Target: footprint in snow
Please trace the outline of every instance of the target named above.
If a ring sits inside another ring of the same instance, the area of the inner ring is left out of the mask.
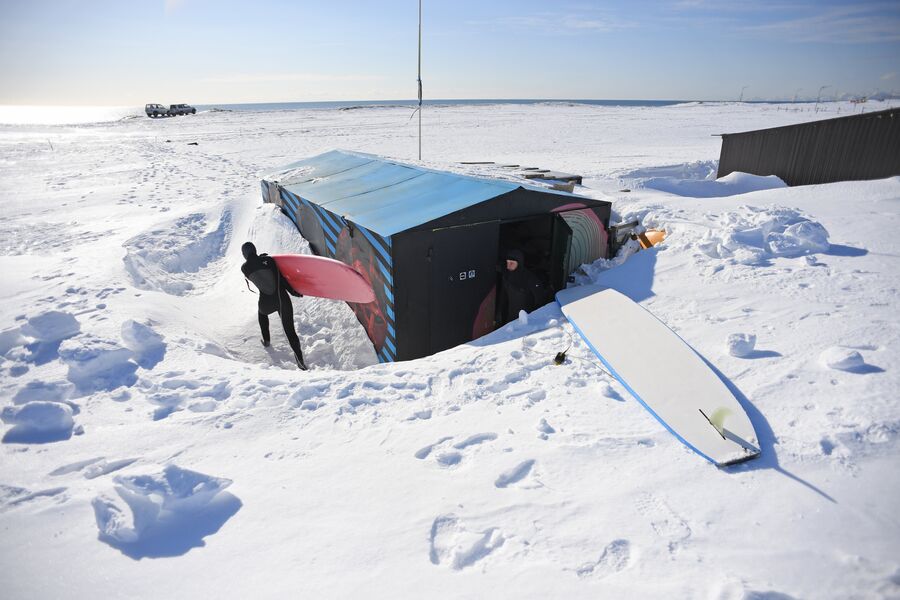
[[[445,468],[455,467],[461,463],[465,455],[464,452],[468,449],[493,440],[497,439],[497,434],[492,432],[486,432],[472,435],[448,448],[446,446],[447,442],[453,440],[452,436],[444,437],[434,443],[419,449],[414,455],[417,459],[423,460],[427,458],[434,452],[435,454],[435,461],[440,467]],[[435,452],[438,448],[442,451]]]
[[[454,444],[454,448],[461,450],[466,448],[472,446],[497,439],[497,434],[492,432],[482,433],[473,435],[458,443]]]
[[[619,572],[627,568],[630,563],[631,555],[630,544],[628,540],[622,539],[617,539],[606,546],[598,560],[594,562],[588,562],[575,569],[577,576],[581,578],[593,577],[596,578],[604,578]]]
[[[431,444],[420,449],[414,454],[415,458],[422,460],[428,457],[435,448],[439,446],[452,439],[452,437],[444,437],[439,440],[433,444]]]
[[[493,527],[480,531],[468,530],[454,514],[438,516],[433,522],[430,534],[430,559],[433,565],[445,565],[454,570],[460,570],[473,565],[489,556],[492,552],[503,545],[505,539],[497,527]]]
[[[671,554],[679,549],[680,545],[691,537],[692,532],[687,523],[662,500],[650,494],[643,494],[636,500],[636,507],[641,514],[648,519],[651,527],[659,537],[668,543],[668,548]]]
[[[520,463],[499,475],[495,482],[495,487],[500,488],[505,488],[513,484],[520,482],[530,474],[536,461],[533,458]]]
[[[68,496],[63,493],[68,489],[65,487],[57,487],[31,492],[24,488],[9,486],[0,484],[0,512],[5,508],[12,508],[32,501],[41,498],[53,498],[58,502],[65,502]]]

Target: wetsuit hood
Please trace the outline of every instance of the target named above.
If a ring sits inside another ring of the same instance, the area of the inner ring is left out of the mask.
[[[248,260],[252,257],[257,256],[257,251],[254,244],[248,241],[243,244],[241,248],[242,253],[245,259]]]

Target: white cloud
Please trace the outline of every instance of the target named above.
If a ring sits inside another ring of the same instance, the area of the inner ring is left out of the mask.
[[[885,81],[890,80],[896,78],[897,74],[896,72],[890,72],[881,76],[880,79]]]
[[[886,43],[900,41],[900,17],[896,14],[884,14],[884,4],[861,4],[832,9],[812,16],[777,21],[758,26],[746,27],[744,31],[778,35],[786,40],[798,42],[862,44],[873,43]]]
[[[603,33],[635,27],[636,23],[605,15],[572,13],[557,13],[545,12],[526,15],[504,17],[487,23],[483,22],[473,24],[486,24],[525,29],[541,33],[562,34]]]

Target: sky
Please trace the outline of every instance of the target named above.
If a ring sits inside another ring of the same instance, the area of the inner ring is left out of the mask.
[[[815,99],[823,85],[823,98],[900,91],[900,0],[848,2],[793,0],[646,0],[575,1],[499,0],[423,0],[422,80],[425,98],[738,100]],[[203,104],[343,100],[399,100],[416,98],[418,1],[414,0],[253,0],[0,0],[0,104],[130,106],[153,102]]]

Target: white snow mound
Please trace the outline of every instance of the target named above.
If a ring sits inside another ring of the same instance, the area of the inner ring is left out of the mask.
[[[723,213],[718,220],[718,227],[709,230],[701,239],[697,247],[710,258],[725,259],[733,263],[748,265],[760,265],[776,257],[797,257],[809,254],[827,252],[830,248],[828,232],[824,226],[793,209],[775,206],[762,207],[744,206],[737,211]]]
[[[728,335],[726,345],[729,355],[737,357],[748,357],[754,350],[756,342],[756,338],[755,334],[739,333]]]
[[[643,188],[656,190],[676,195],[697,198],[705,198],[724,197],[765,190],[784,188],[788,185],[776,175],[762,176],[741,172],[734,172],[717,179],[715,177],[718,165],[717,161],[699,161],[694,163],[645,168],[631,171],[620,176],[621,184],[638,189]]]
[[[110,498],[99,496],[92,501],[101,538],[109,541],[128,544],[138,542],[148,530],[177,516],[197,513],[203,509],[222,491],[232,483],[230,479],[219,478],[169,465],[159,474],[115,477],[116,492],[127,505],[127,509]]]
[[[835,346],[827,349],[820,354],[820,362],[828,368],[838,370],[849,370],[861,368],[866,364],[862,356],[857,350]]]
[[[0,419],[5,423],[17,426],[22,433],[29,432],[46,432],[71,431],[74,424],[72,416],[73,412],[71,407],[62,403],[46,401],[33,401],[20,406],[6,406],[0,413]]]
[[[225,255],[232,228],[232,220],[230,211],[224,211],[214,229],[210,230],[206,215],[198,213],[185,216],[160,228],[135,236],[126,242],[125,268],[136,286],[142,289],[162,291],[172,295],[182,296],[204,289],[205,278],[197,274]]]
[[[137,364],[132,361],[132,351],[113,341],[104,339],[88,334],[84,334],[64,341],[59,348],[60,359],[69,366],[67,377],[82,393],[90,393],[105,390],[112,390],[122,386],[132,386],[136,381]]]

